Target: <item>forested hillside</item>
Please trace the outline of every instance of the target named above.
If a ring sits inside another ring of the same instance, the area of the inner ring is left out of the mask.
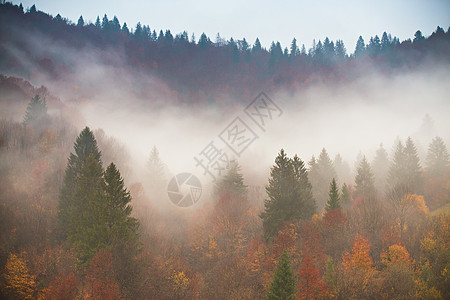
[[[81,18],[75,23],[60,16],[4,2],[0,4],[0,182],[0,299],[450,299],[450,167],[448,119],[449,101],[450,32],[439,27],[427,37],[417,30],[412,40],[401,41],[385,32],[366,41],[361,36],[355,48],[340,41],[317,40],[311,48],[294,39],[287,49],[274,41],[267,50],[259,42],[206,37],[155,29],[139,23],[134,29],[106,15],[90,25]],[[262,130],[244,153],[229,160],[215,182],[202,179],[203,191],[200,200],[189,208],[172,204],[167,191],[186,154],[190,160],[226,125],[229,120],[244,119],[243,107],[263,90],[280,106],[280,118]],[[196,148],[191,156],[191,139]],[[340,123],[348,119],[343,131]],[[146,161],[138,155],[145,151]]]

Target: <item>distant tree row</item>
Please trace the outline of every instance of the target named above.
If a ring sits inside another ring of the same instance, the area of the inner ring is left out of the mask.
[[[273,56],[275,61],[282,57],[292,57],[300,55],[306,55],[320,63],[328,63],[338,61],[348,57],[346,48],[342,40],[332,41],[327,37],[323,40],[313,41],[312,47],[307,52],[304,43],[300,48],[295,37],[289,47],[282,48],[280,42],[272,42],[268,51],[262,46],[258,37],[252,47],[245,39],[236,41],[232,38],[227,41],[221,38],[219,32],[214,43],[203,32],[197,42],[193,33],[190,41],[186,30],[178,34],[174,37],[170,30],[164,31],[160,29],[159,34],[154,28],[152,31],[149,25],[142,25],[139,21],[134,29],[129,29],[126,21],[121,25],[116,15],[110,21],[106,13],[101,20],[98,15],[94,24],[85,22],[83,16],[80,16],[76,24],[67,19],[63,18],[58,14],[53,18],[57,21],[61,21],[69,25],[81,27],[92,25],[107,32],[121,32],[132,36],[137,40],[144,40],[156,42],[166,45],[173,45],[178,42],[196,44],[199,48],[218,47],[228,45],[232,47],[235,45],[240,52],[245,52],[254,53],[262,50],[267,51]],[[377,35],[370,37],[369,43],[366,44],[362,36],[358,38],[354,52],[351,56],[356,57],[377,55],[387,52],[401,43],[398,37],[392,37],[390,33],[383,32],[381,38]],[[413,42],[421,42],[427,39],[419,29],[414,35]],[[446,34],[444,30],[438,26],[436,30],[433,34],[438,35]],[[38,12],[34,4],[27,12],[33,14]],[[23,7],[21,3],[17,8],[23,12]],[[7,2],[1,5],[13,5]],[[411,40],[406,40],[406,42],[411,42]]]

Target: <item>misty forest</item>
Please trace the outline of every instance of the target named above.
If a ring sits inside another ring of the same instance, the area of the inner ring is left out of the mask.
[[[93,22],[50,15],[34,6],[26,8],[2,0],[0,10],[0,299],[450,299],[450,30],[439,26],[432,32],[412,31],[410,39],[402,40],[387,31],[371,37],[358,37],[356,45],[345,45],[342,40],[299,41],[294,38],[286,48],[278,42],[238,39],[158,29],[139,23],[131,28],[114,16],[100,16]],[[225,129],[234,127],[242,124],[255,135],[252,140],[234,136],[245,147],[234,153],[227,148]],[[220,169],[197,158],[213,154],[212,141],[230,153]],[[270,106],[257,106],[259,120],[248,110],[260,94]],[[176,205],[174,195],[189,195],[193,205]],[[195,190],[184,177],[188,172],[200,182]]]

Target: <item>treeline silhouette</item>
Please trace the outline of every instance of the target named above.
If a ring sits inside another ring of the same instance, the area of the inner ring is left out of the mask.
[[[294,38],[288,47],[283,48],[280,42],[272,42],[269,49],[264,48],[258,38],[251,45],[247,40],[223,39],[218,33],[214,40],[202,33],[198,39],[192,34],[191,38],[186,30],[175,35],[169,30],[160,30],[138,23],[135,28],[130,29],[126,23],[121,24],[116,16],[111,19],[105,14],[102,19],[98,16],[95,23],[86,23],[82,16],[74,23],[58,14],[54,17],[44,12],[37,10],[35,5],[25,11],[22,6],[6,2],[0,5],[0,71],[22,76],[28,79],[32,74],[44,72],[52,77],[58,78],[74,71],[73,61],[64,57],[63,51],[57,52],[58,47],[67,47],[75,51],[94,50],[105,64],[115,66],[127,67],[143,72],[154,74],[166,81],[173,90],[182,93],[202,93],[209,97],[221,92],[230,94],[252,95],[263,87],[266,91],[281,88],[296,88],[300,85],[318,81],[334,81],[350,80],[367,71],[364,67],[371,63],[384,71],[406,68],[413,68],[425,63],[429,63],[429,58],[439,61],[449,62],[450,32],[438,27],[428,38],[418,29],[413,38],[402,41],[385,32],[380,36],[370,37],[367,42],[360,35],[353,53],[347,50],[342,40],[332,41],[328,37],[323,40],[313,41],[312,47],[308,49]],[[39,46],[39,42],[45,43],[45,49]],[[24,63],[25,57],[30,63]]]

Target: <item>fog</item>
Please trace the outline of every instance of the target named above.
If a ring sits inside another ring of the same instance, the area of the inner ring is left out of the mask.
[[[145,165],[153,146],[157,147],[161,158],[172,174],[187,172],[196,174],[204,186],[210,186],[212,181],[195,162],[194,158],[213,140],[218,141],[218,136],[234,118],[239,116],[259,137],[237,158],[242,168],[246,182],[250,185],[265,185],[276,154],[283,147],[290,156],[296,154],[307,163],[313,154],[317,157],[324,146],[332,159],[339,153],[353,170],[357,155],[364,154],[371,160],[381,142],[390,153],[395,139],[405,140],[409,135],[414,139],[422,159],[430,140],[437,135],[441,136],[447,144],[450,140],[449,112],[450,76],[448,67],[426,64],[426,68],[413,71],[405,70],[386,75],[369,62],[359,72],[361,76],[351,82],[331,84],[319,81],[306,87],[299,87],[293,91],[264,91],[283,111],[282,115],[270,120],[264,133],[244,114],[244,109],[254,99],[246,97],[237,99],[226,95],[216,95],[215,103],[200,103],[193,99],[180,102],[180,95],[164,82],[151,74],[135,71],[126,66],[120,51],[111,50],[107,56],[101,56],[88,46],[79,51],[58,45],[46,49],[44,37],[35,36],[32,42],[39,51],[48,51],[71,67],[71,72],[64,73],[56,79],[36,73],[31,74],[30,80],[34,86],[44,85],[65,104],[79,112],[84,120],[75,124],[80,131],[86,125],[94,129],[101,129],[124,144],[131,158],[130,169],[126,176],[127,183],[145,182]],[[433,119],[435,126],[424,125],[423,120],[427,114]],[[28,64],[26,56],[21,56],[22,63]]]

